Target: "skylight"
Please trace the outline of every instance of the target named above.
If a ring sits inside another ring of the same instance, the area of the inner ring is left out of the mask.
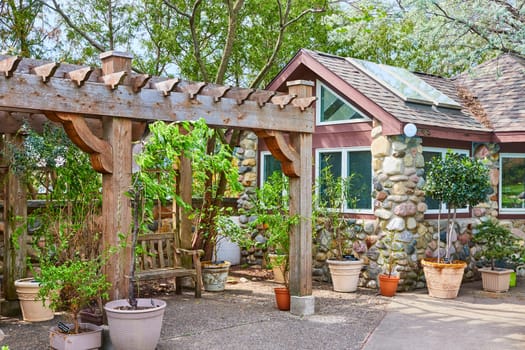
[[[416,103],[456,109],[461,109],[461,105],[454,100],[433,87],[415,75],[405,69],[352,58],[346,59],[363,72],[406,101]]]

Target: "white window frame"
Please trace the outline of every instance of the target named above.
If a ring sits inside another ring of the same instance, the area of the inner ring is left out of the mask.
[[[358,108],[354,105],[350,103],[339,94],[329,87],[321,82],[320,80],[316,80],[316,96],[318,97],[316,101],[316,125],[327,125],[342,124],[364,122],[371,120]],[[363,119],[353,119],[334,121],[321,121],[321,115],[322,111],[321,104],[321,87],[325,88],[340,99],[346,104],[357,111],[361,115],[363,116]]]
[[[498,205],[501,214],[525,214],[525,201],[523,201],[523,208],[503,208],[502,204],[503,172],[503,165],[502,167],[503,158],[525,158],[525,153],[500,153],[499,158],[499,170],[500,168],[498,191],[499,195],[498,196]]]
[[[458,154],[462,154],[470,157],[470,151],[465,149],[442,148],[440,147],[423,147],[423,152],[430,152],[441,153],[443,157],[449,150],[453,152]],[[469,213],[469,208],[468,206],[464,208],[457,208],[457,213]],[[439,209],[427,209],[426,214],[439,214]],[[446,204],[442,202],[441,213],[447,213],[448,211]]]
[[[342,162],[341,167],[342,174],[348,174],[348,153],[350,152],[367,151],[371,152],[371,147],[345,147],[343,148],[322,148],[316,149],[315,156],[315,179],[318,179],[320,175],[320,154],[323,153],[334,152],[338,152],[342,153],[341,162]],[[343,209],[343,213],[362,214],[373,214],[374,212],[373,207],[374,199],[371,191],[370,195],[371,199],[371,208],[367,209],[363,209],[347,208],[346,202]],[[371,178],[372,180],[370,185],[373,192],[373,173],[372,164],[370,164]],[[320,189],[316,188],[316,196],[319,196],[318,190]]]
[[[265,160],[265,156],[269,155],[271,156],[272,155],[270,151],[261,151],[260,154],[260,169],[259,180],[260,186],[258,187],[262,187],[263,186],[265,182],[264,178]]]

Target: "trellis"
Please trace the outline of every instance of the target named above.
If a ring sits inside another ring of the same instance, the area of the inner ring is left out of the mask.
[[[129,232],[131,217],[129,198],[124,195],[131,183],[132,155],[132,143],[143,135],[148,123],[159,120],[169,122],[204,118],[209,126],[250,129],[265,141],[274,157],[282,163],[283,172],[290,177],[290,215],[298,214],[302,219],[291,233],[290,272],[290,290],[292,297],[292,313],[313,313],[311,270],[311,226],[312,136],[314,125],[312,82],[298,81],[289,83],[289,94],[281,94],[271,91],[233,87],[132,73],[132,58],[129,54],[113,51],[101,54],[102,67],[97,69],[14,57],[0,56],[0,133],[6,134],[6,142],[16,142],[16,134],[24,120],[37,129],[46,119],[61,124],[72,141],[90,156],[93,168],[103,174],[103,246],[107,247],[119,244],[119,233]],[[23,187],[13,174],[5,173],[4,226],[5,247],[4,260],[4,297],[15,300],[13,281],[23,275],[25,251],[15,249],[10,239],[16,227],[13,217],[26,215],[26,201]],[[129,248],[110,259],[105,271],[112,285],[110,297],[116,299],[125,297],[127,293],[126,282],[131,254]]]

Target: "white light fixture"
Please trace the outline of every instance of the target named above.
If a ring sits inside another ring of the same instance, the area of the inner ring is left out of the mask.
[[[415,136],[417,132],[417,128],[415,124],[411,123],[409,123],[405,125],[403,129],[404,135],[407,137],[411,137]]]

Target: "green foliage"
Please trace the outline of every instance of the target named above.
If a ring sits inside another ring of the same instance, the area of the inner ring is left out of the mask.
[[[207,244],[213,250],[216,244],[218,218],[228,214],[227,209],[222,206],[222,200],[225,193],[234,196],[242,190],[241,185],[238,181],[238,171],[232,161],[233,157],[231,149],[224,143],[217,141],[217,131],[208,127],[203,119],[197,121],[168,124],[161,122],[157,122],[150,125],[150,135],[144,143],[142,152],[136,156],[136,163],[141,169],[136,175],[138,184],[143,187],[145,204],[144,209],[144,215],[141,220],[142,225],[152,221],[153,203],[157,200],[164,204],[168,201],[175,201],[187,211],[194,222],[195,234],[201,237],[201,245],[194,248],[201,249]],[[176,180],[179,176],[180,157],[184,157],[192,161],[192,192],[194,197],[204,197],[203,206],[199,208],[192,208],[192,203],[185,203],[177,191]],[[212,205],[205,206],[207,199]],[[221,183],[221,177],[225,180],[225,184]]]
[[[52,309],[66,308],[71,315],[78,333],[77,312],[89,302],[105,296],[108,285],[101,269],[104,263],[100,249],[101,226],[99,219],[101,204],[101,176],[92,169],[89,156],[73,145],[62,129],[49,124],[45,126],[41,135],[30,129],[20,145],[13,145],[11,151],[11,166],[14,172],[25,179],[35,198],[44,199],[44,205],[30,213],[27,227],[33,234],[33,246],[38,255],[38,261],[28,261],[34,276],[42,286],[40,298],[50,297]]]
[[[495,270],[495,261],[505,259],[511,259],[513,254],[519,253],[520,248],[517,240],[508,228],[500,224],[496,219],[488,218],[482,220],[480,224],[476,226],[472,240],[476,243],[480,244],[482,249],[481,253],[483,257],[489,260],[491,265],[491,269]]]
[[[255,190],[255,195],[250,198],[251,207],[246,214],[255,220],[249,222],[248,230],[251,232],[263,232],[266,239],[266,242],[260,244],[262,249],[268,249],[279,256],[277,264],[282,265],[284,269],[283,274],[285,277],[285,284],[287,284],[287,272],[289,268],[290,238],[290,233],[293,226],[298,224],[300,219],[298,215],[291,216],[289,210],[289,182],[287,177],[283,174],[279,172],[274,172],[267,180],[262,187]]]
[[[354,178],[354,174],[347,177],[335,177],[329,166],[322,169],[321,174],[317,179],[316,185],[318,196],[313,217],[318,222],[322,223],[327,231],[331,232],[332,239],[335,244],[335,259],[342,260],[350,253],[352,249],[350,245],[362,226],[356,225],[355,220],[345,218],[343,211],[346,202],[349,207],[353,207],[352,202],[357,202],[356,198],[351,197]]]
[[[444,158],[434,157],[428,165],[428,171],[424,188],[426,195],[436,200],[446,203],[449,208],[455,209],[467,206],[474,206],[486,200],[491,189],[488,172],[488,169],[482,161],[470,158],[453,152],[448,150]]]
[[[55,310],[66,309],[71,314],[75,329],[74,333],[79,333],[78,315],[82,308],[86,306],[91,300],[108,299],[107,291],[110,285],[105,276],[100,271],[105,262],[103,258],[97,258],[86,260],[74,259],[58,264],[54,262],[52,256],[48,259],[41,260],[40,271],[35,277],[40,284],[39,297],[43,299],[49,297],[50,303],[50,307]]]

